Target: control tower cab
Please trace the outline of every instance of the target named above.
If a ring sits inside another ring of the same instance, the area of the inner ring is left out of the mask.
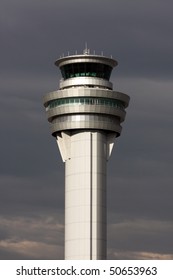
[[[44,102],[46,109],[49,122],[52,124],[51,129],[53,136],[55,136],[62,131],[69,131],[79,129],[94,129],[105,130],[108,132],[114,132],[117,138],[120,134],[122,129],[120,123],[124,121],[126,113],[124,109],[128,106],[129,100],[129,96],[121,92],[113,91],[113,84],[109,81],[113,67],[117,66],[117,61],[113,59],[102,56],[88,54],[90,52],[85,50],[83,55],[77,55],[69,56],[58,59],[55,63],[60,69],[62,76],[60,83],[60,90],[52,92],[46,95]]]

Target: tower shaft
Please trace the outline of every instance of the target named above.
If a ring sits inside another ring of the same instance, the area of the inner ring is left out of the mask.
[[[96,131],[87,131],[81,132],[78,130],[69,135],[63,133],[57,140],[61,154],[65,162],[65,259],[106,259],[106,166],[107,158],[109,157],[112,144],[112,138],[107,136],[104,132]]]

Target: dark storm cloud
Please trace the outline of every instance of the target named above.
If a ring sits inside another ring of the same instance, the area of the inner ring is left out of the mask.
[[[119,62],[119,66],[113,71],[112,79],[115,90],[121,90],[129,94],[131,98],[126,120],[123,126],[122,136],[116,142],[108,167],[108,258],[117,259],[123,258],[136,259],[173,259],[172,247],[172,236],[173,210],[172,205],[173,189],[172,164],[173,160],[172,149],[173,134],[172,129],[172,91],[173,87],[172,78],[172,50],[173,46],[172,27],[172,1],[155,0],[151,1],[124,0],[118,1],[110,0],[106,1],[94,0],[90,1],[73,0],[53,1],[39,0],[35,1],[3,0],[1,4],[0,15],[1,52],[1,67],[0,84],[1,106],[0,114],[1,122],[0,216],[0,259],[63,259],[64,217],[64,168],[55,141],[50,135],[50,131],[42,103],[42,98],[46,92],[56,90],[60,76],[59,70],[52,64],[57,57],[69,51],[74,54],[76,50],[81,53],[87,40],[89,48],[99,54],[103,51],[105,55],[113,55]]]
[[[124,259],[133,259],[134,255],[139,255],[143,252],[148,252],[148,256],[151,255],[150,258],[152,258],[152,253],[157,259],[162,258],[173,259],[172,248],[173,244],[171,240],[171,237],[173,233],[173,224],[170,222],[162,222],[155,220],[151,220],[151,221],[143,219],[138,220],[131,220],[118,222],[109,226],[108,229],[108,236],[109,236],[108,240],[112,240],[112,243],[109,242],[109,246],[111,249],[109,252],[109,258],[116,257],[116,252],[119,252],[122,256],[124,253]],[[159,255],[156,257],[157,253]]]
[[[52,212],[50,216],[41,214],[42,215],[36,215],[32,218],[31,212],[28,216],[23,213],[23,217],[19,216],[14,216],[12,217],[8,216],[0,217],[0,228],[1,226],[0,235],[0,259],[8,259],[12,257],[12,259],[57,259],[55,258],[61,259],[63,256],[63,250],[64,228],[60,214],[56,215],[55,216]]]
[[[100,1],[96,0],[92,1],[49,1],[49,4],[45,1],[26,2],[20,1],[4,1],[2,8],[3,15],[1,28],[4,39],[2,42],[2,49],[8,47],[8,59],[2,61],[4,69],[8,66],[16,72],[25,68],[29,72],[40,74],[46,68],[53,72],[51,66],[51,60],[54,60],[53,53],[57,53],[57,57],[63,52],[79,50],[84,47],[84,43],[88,40],[88,44],[93,48],[97,47],[96,51],[100,52],[105,49],[108,54],[116,55],[121,58],[121,66],[125,74],[130,76],[134,75],[159,77],[157,76],[170,78],[172,73],[172,50],[173,44],[171,24],[172,23],[171,2],[167,1],[147,1],[143,2],[135,1]]]
[[[20,215],[20,213],[25,213],[25,215],[29,215],[40,214],[44,212],[55,211],[60,213],[64,205],[64,201],[62,200],[63,196],[63,184],[57,183],[59,184],[53,184],[50,177],[48,175],[49,180],[44,177],[41,179],[32,178],[32,175],[23,177],[16,177],[8,175],[5,176],[1,175],[0,183],[1,185],[1,199],[2,201],[0,207],[0,212],[6,215],[10,215],[12,209],[14,215],[16,214]],[[53,178],[57,177],[57,176],[52,173]],[[58,177],[57,181],[58,183]]]
[[[170,117],[172,113],[172,95],[170,91],[172,85],[164,85],[149,82],[141,84],[141,92],[132,93],[133,100],[131,102],[121,139],[117,139],[115,146],[116,153],[113,154],[109,164],[108,173],[117,175],[108,177],[109,184],[111,188],[108,194],[108,198],[114,196],[114,203],[112,200],[107,204],[112,208],[112,212],[125,213],[126,216],[131,217],[135,214],[136,217],[148,217],[149,219],[158,217],[162,220],[173,220],[172,201],[173,192],[172,183],[172,169],[173,155],[170,148],[172,144],[173,137],[171,129],[173,122]]]

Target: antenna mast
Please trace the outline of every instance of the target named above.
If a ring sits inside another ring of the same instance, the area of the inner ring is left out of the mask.
[[[85,42],[85,48],[83,52],[84,55],[89,55],[90,53],[90,49],[88,49],[87,42]]]

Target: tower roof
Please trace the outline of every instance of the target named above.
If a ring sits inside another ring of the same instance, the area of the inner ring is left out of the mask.
[[[118,65],[118,62],[112,58],[106,57],[106,56],[91,54],[87,51],[82,54],[78,55],[71,55],[63,57],[60,58],[55,61],[55,65],[59,67],[60,67],[67,64],[80,63],[99,63],[111,66],[112,68]]]

